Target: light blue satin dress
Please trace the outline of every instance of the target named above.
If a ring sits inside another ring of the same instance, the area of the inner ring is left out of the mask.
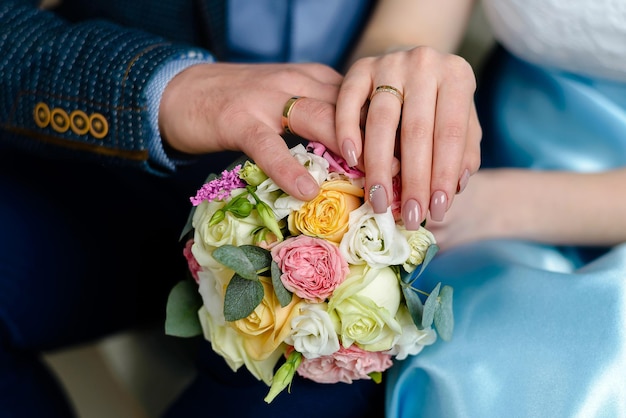
[[[392,368],[386,376],[387,392],[387,417],[400,418],[456,417],[497,418],[626,417],[626,245],[600,250],[554,247],[526,242],[498,240],[471,244],[439,253],[423,276],[426,289],[440,282],[454,286],[455,331],[451,342],[440,341]],[[500,51],[488,66],[493,70],[483,76],[484,84],[479,85],[481,111],[485,130],[485,165],[594,171],[626,166],[626,85],[542,70]]]

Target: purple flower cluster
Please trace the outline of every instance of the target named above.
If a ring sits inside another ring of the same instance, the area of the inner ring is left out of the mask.
[[[232,190],[246,186],[245,182],[239,178],[239,172],[243,166],[238,165],[230,171],[224,170],[221,174],[221,176],[206,183],[198,190],[195,197],[191,197],[190,200],[193,206],[197,206],[204,201],[211,201],[216,199],[221,200],[225,199],[230,196]]]

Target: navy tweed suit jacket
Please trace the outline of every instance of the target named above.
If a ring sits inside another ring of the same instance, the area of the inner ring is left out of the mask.
[[[87,158],[98,158],[102,162],[136,166],[158,173],[166,173],[165,169],[153,166],[148,159],[148,139],[151,135],[145,92],[146,84],[154,72],[165,63],[191,53],[205,54],[209,51],[219,58],[223,52],[225,0],[65,0],[54,10],[40,10],[34,0],[0,0],[0,136],[1,146],[9,145],[44,154],[82,153]]]

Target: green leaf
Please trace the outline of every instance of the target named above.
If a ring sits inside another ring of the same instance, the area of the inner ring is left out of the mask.
[[[259,270],[268,269],[272,261],[271,252],[263,248],[253,245],[243,245],[239,247],[250,262],[257,273],[257,275]]]
[[[229,283],[225,292],[224,307],[224,316],[227,321],[234,321],[245,318],[252,313],[262,300],[264,295],[264,289],[260,281],[252,281],[235,274]]]
[[[274,291],[282,307],[286,306],[291,302],[292,298],[292,293],[287,290],[284,286],[282,282],[281,277],[282,273],[277,263],[273,261],[271,263],[271,274]]]
[[[224,245],[215,249],[212,254],[213,258],[230,269],[234,270],[237,274],[246,279],[254,281],[258,280],[257,270],[254,265],[246,255],[243,249],[232,245]]]
[[[185,225],[179,237],[179,242],[181,242],[188,236],[193,236],[192,231],[193,231],[193,227],[192,223],[194,214],[196,210],[196,208],[194,205],[191,209],[189,214]]]
[[[453,303],[453,288],[446,285],[441,290],[439,297],[439,307],[435,312],[434,321],[437,331],[444,341],[449,341],[452,337],[454,326]]]
[[[438,299],[441,286],[441,283],[438,283],[437,285],[431,292],[424,304],[424,309],[422,321],[422,327],[426,328],[430,327],[433,323],[436,310],[439,308],[439,303]]]
[[[410,284],[414,283],[421,275],[424,271],[427,266],[434,257],[439,250],[439,246],[435,244],[431,244],[426,251],[424,258],[421,264],[419,269],[415,269],[411,274],[407,274],[402,277],[402,281],[405,283]]]
[[[165,334],[178,337],[192,337],[202,334],[202,330],[198,316],[198,311],[203,303],[196,284],[190,280],[184,280],[175,285],[170,292],[167,300],[166,311]]]
[[[422,327],[423,309],[424,309],[423,304],[419,296],[415,290],[409,286],[403,284],[402,290],[409,312],[415,324],[419,329],[423,329]]]
[[[439,250],[439,246],[436,244],[431,244],[428,248],[425,255],[424,259],[422,263],[422,270],[427,266],[437,253]]]

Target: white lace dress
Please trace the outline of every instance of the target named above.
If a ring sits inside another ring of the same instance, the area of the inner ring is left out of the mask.
[[[617,80],[626,81],[626,0],[482,0],[483,9],[496,39],[516,55],[531,62],[553,66],[587,75]]]

